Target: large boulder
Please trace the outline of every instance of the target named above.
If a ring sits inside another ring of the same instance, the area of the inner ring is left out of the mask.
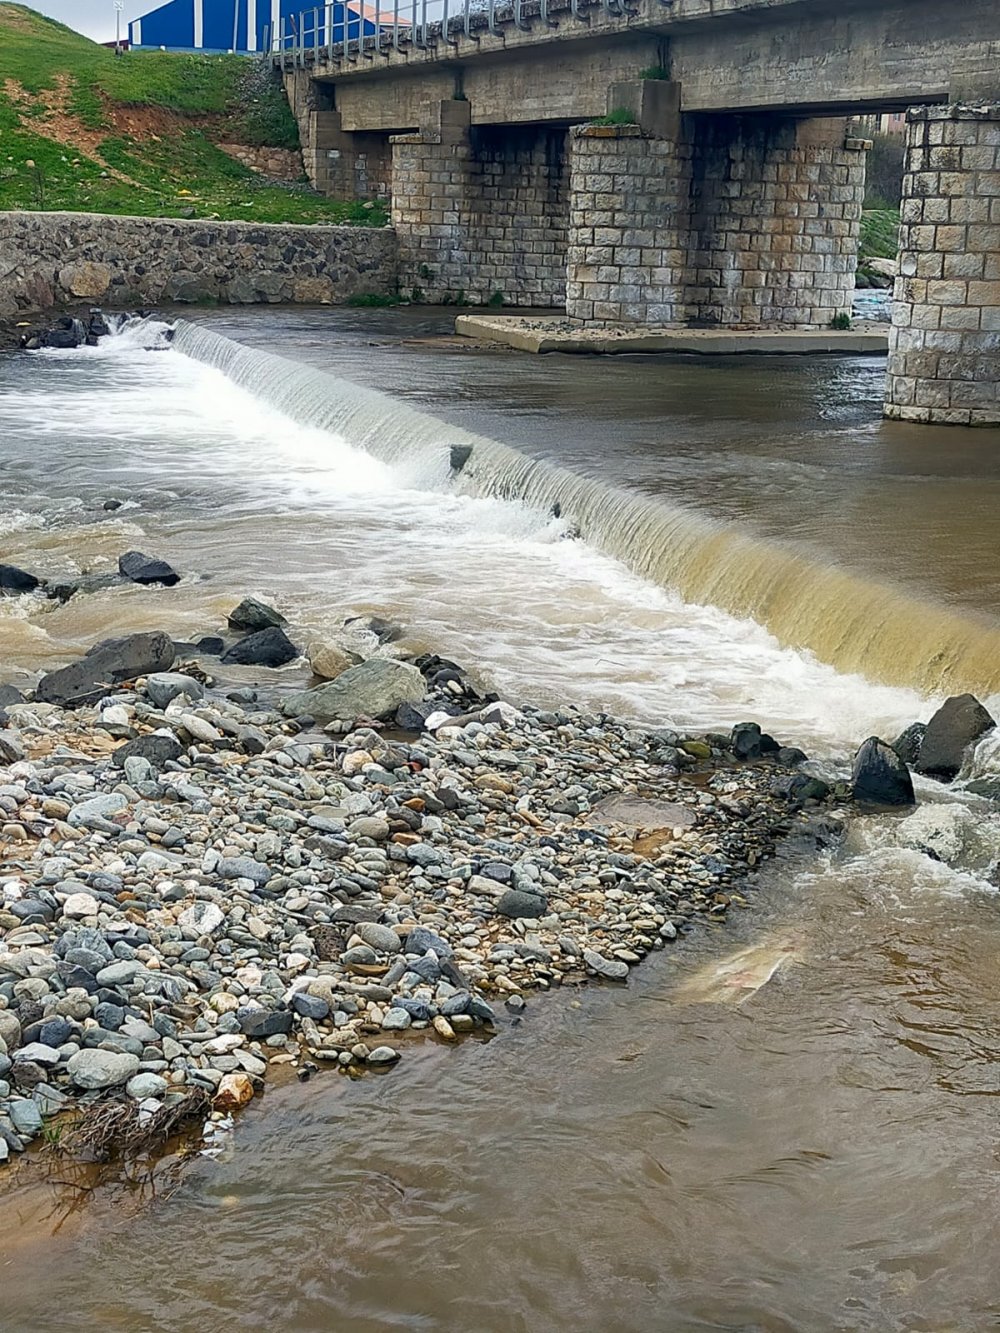
[[[911,776],[908,768],[892,747],[877,737],[871,737],[862,744],[855,757],[852,776],[852,792],[855,800],[863,803],[884,806],[906,806],[916,804]]]
[[[248,634],[274,627],[279,627],[287,623],[285,617],[269,606],[253,598],[245,598],[228,616],[228,623],[231,628]]]
[[[996,727],[996,721],[972,694],[950,697],[934,715],[928,724],[915,767],[919,773],[947,782],[952,781],[961,769],[965,751],[984,735]]]
[[[80,298],[99,299],[106,295],[112,280],[112,270],[105,264],[92,261],[78,261],[62,268],[58,274],[58,281],[63,290],[73,296]]]
[[[387,658],[374,658],[350,668],[333,681],[315,688],[290,694],[281,706],[287,716],[311,715],[322,720],[352,721],[360,717],[380,718],[397,710],[402,704],[419,702],[425,695],[425,681],[417,667]]]
[[[224,653],[221,660],[225,664],[260,666],[275,668],[282,666],[292,661],[300,655],[300,651],[291,641],[280,627],[271,627],[249,635],[239,641]]]
[[[91,574],[74,577],[64,582],[55,583],[51,582],[46,585],[46,595],[51,599],[65,603],[77,594],[91,594],[113,587],[122,585],[125,580],[118,574]]]
[[[146,683],[146,694],[155,707],[161,710],[166,709],[173,700],[183,694],[193,701],[204,698],[204,687],[199,681],[183,673],[164,672],[149,674]]]
[[[0,596],[18,595],[35,591],[40,585],[40,580],[31,574],[16,566],[0,563]]]
[[[35,691],[36,700],[65,707],[76,707],[94,703],[123,682],[154,672],[167,671],[172,666],[175,655],[174,645],[169,635],[159,632],[130,635],[120,639],[108,640],[95,646],[79,661],[42,677]]]
[[[128,551],[119,558],[119,571],[122,576],[132,582],[143,585],[159,584],[165,586],[174,586],[180,581],[180,577],[168,563],[157,558],[149,556],[137,551]]]

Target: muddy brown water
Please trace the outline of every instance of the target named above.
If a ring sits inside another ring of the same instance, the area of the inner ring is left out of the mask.
[[[1000,836],[994,805],[922,784],[925,803],[912,817],[859,819],[830,850],[796,848],[765,870],[730,926],[685,940],[632,973],[627,989],[594,987],[532,999],[520,1022],[505,1015],[493,1042],[412,1048],[392,1074],[352,1082],[333,1073],[272,1089],[242,1117],[221,1159],[197,1159],[155,1196],[121,1184],[80,1196],[25,1169],[0,1201],[0,1329],[196,1333],[240,1327],[357,1333],[393,1329],[446,1333],[990,1329],[1000,1324],[1000,1275],[996,1274],[1000,1065],[1000,914],[995,885]],[[131,353],[102,359],[0,358],[5,553],[62,572],[150,542],[198,574],[153,605],[144,592],[0,620],[4,663],[42,664],[106,632],[109,617],[139,626],[155,610],[175,630],[203,631],[247,587],[287,599],[307,624],[357,603],[421,620],[414,634],[444,645],[511,690],[711,723],[750,709],[832,764],[865,734],[926,713],[930,704],[906,681],[851,678],[723,613],[672,600],[609,562],[478,500],[468,509],[422,477],[401,479],[252,404],[199,371]],[[996,621],[998,437],[887,428],[877,417],[880,363],[861,360],[729,362],[499,358],[442,340],[443,318],[423,312],[203,314],[213,329],[332,371],[547,459],[750,527],[762,539],[796,540],[931,608]],[[719,964],[742,948],[793,955],[749,998],[719,983]],[[97,502],[114,492],[137,506],[106,519]],[[987,746],[976,771],[996,769]]]

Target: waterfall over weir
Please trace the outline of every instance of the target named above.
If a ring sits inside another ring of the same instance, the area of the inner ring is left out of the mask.
[[[252,349],[182,320],[177,325],[174,348],[221,371],[232,381],[302,425],[329,431],[404,473],[413,484],[432,490],[454,485],[467,492],[523,504],[542,513],[558,512],[583,540],[652,582],[675,590],[689,602],[719,606],[730,613],[763,624],[784,644],[809,651],[839,670],[935,695],[970,690],[984,696],[1000,691],[1000,624],[959,613],[851,571],[821,564],[818,558],[788,545],[757,538],[736,527],[691,510],[623,490],[530,457],[502,443],[449,424],[389,396],[267,352]],[[452,450],[469,450],[467,463],[456,478],[451,469]]]

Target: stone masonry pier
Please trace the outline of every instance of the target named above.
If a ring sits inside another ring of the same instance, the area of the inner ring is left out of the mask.
[[[895,289],[886,396],[886,415],[902,420],[961,425],[983,425],[1000,423],[1000,103],[916,109],[909,114],[907,156],[900,243],[900,272]]]
[[[584,322],[687,323],[703,326],[749,327],[779,323],[819,329],[852,306],[864,181],[865,142],[849,135],[844,121],[796,121],[757,116],[717,118],[677,117],[668,138],[649,137],[638,127],[583,126],[572,131],[570,227],[567,272],[567,314]]]

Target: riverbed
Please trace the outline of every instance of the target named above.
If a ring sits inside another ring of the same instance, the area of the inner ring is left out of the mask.
[[[943,667],[997,710],[999,436],[882,424],[880,367],[864,359],[532,359],[465,348],[447,336],[447,317],[422,311],[201,313],[184,355],[124,339],[91,352],[0,359],[4,557],[51,576],[112,560],[130,544],[155,549],[188,575],[175,590],[120,590],[23,618],[2,607],[4,666],[48,667],[113,629],[160,627],[195,637],[246,591],[268,597],[319,630],[360,609],[401,619],[410,645],[449,653],[500,692],[546,704],[566,699],[655,723],[714,728],[751,716],[835,769],[868,733],[893,734],[934,706],[923,666],[935,635],[966,650]],[[0,1199],[10,1235],[23,1208],[31,1228],[22,1243],[0,1245],[4,1329],[26,1333],[57,1311],[65,1329],[215,1330],[235,1321],[300,1330],[469,1330],[922,1329],[995,1327],[1000,1285],[992,1271],[998,1037],[997,807],[921,782],[924,814],[858,820],[836,850],[793,848],[759,879],[751,911],[644,964],[625,993],[594,988],[537,999],[491,1043],[425,1049],[388,1078],[324,1078],[272,1090],[241,1119],[223,1160],[198,1160],[159,1198],[108,1187],[52,1236],[75,1192],[51,1187],[52,1218],[41,1219],[34,1190]],[[398,416],[399,404],[437,419],[443,449],[456,429],[663,506],[652,543],[687,542],[694,556],[670,582],[628,568],[641,529],[608,552],[574,536],[572,511],[557,515],[455,483],[434,461],[438,427]],[[372,449],[308,421],[308,403],[351,392],[311,378],[283,406],[267,361],[225,376],[195,336],[205,330],[387,396],[362,423]],[[788,944],[795,957],[742,1005],[707,998],[691,981],[739,948]],[[892,612],[890,652],[879,621],[858,634],[860,589]],[[715,576],[736,552],[757,563],[746,591]]]

